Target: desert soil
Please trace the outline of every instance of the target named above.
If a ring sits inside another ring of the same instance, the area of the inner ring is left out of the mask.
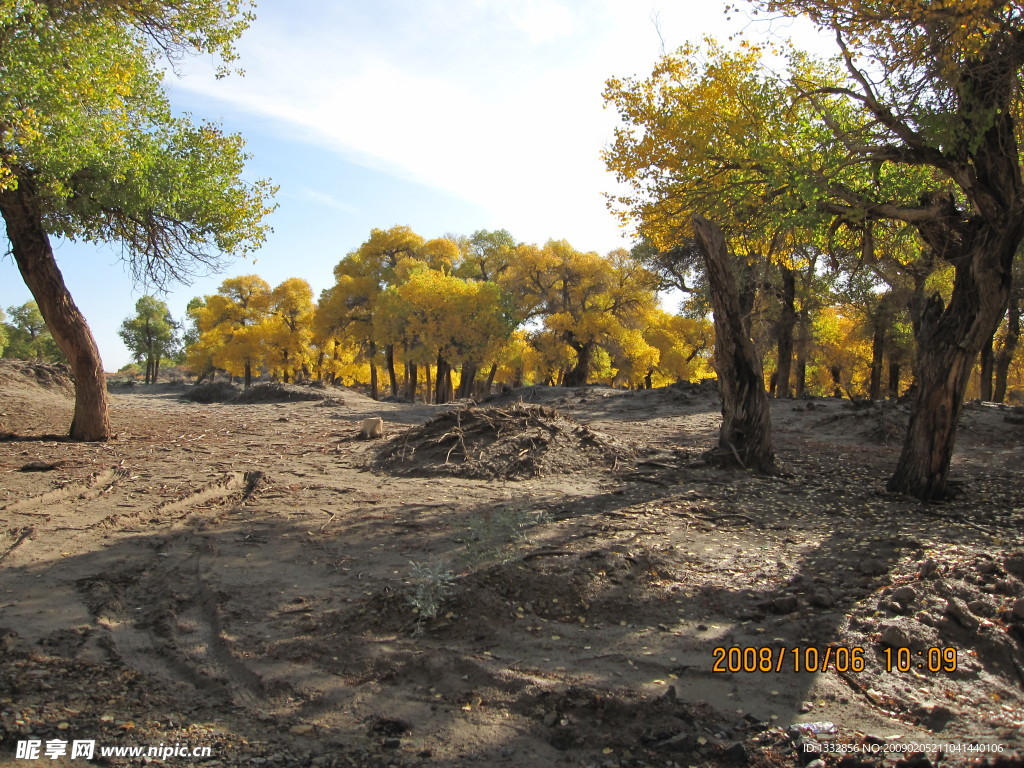
[[[81,445],[60,440],[72,414],[71,388],[52,368],[5,362],[0,382],[0,765],[32,765],[14,757],[18,740],[87,739],[107,745],[210,746],[208,759],[170,758],[168,763],[214,766],[770,766],[835,765],[851,754],[870,764],[967,765],[980,759],[1020,766],[1024,739],[1024,417],[1008,408],[973,403],[964,412],[953,470],[958,497],[927,506],[884,491],[906,417],[903,407],[860,407],[832,398],[772,403],[780,475],[769,477],[705,466],[700,456],[715,440],[720,406],[712,389],[686,386],[647,391],[529,388],[477,406],[379,403],[348,389],[311,390],[320,400],[201,404],[182,399],[186,386],[115,387],[112,396],[116,441]],[[359,440],[360,422],[376,415],[385,419],[383,439]],[[141,765],[142,758],[95,757],[95,765]],[[910,745],[951,748],[907,761]],[[815,721],[834,725],[816,736],[790,727]],[[85,765],[64,756],[50,765]]]

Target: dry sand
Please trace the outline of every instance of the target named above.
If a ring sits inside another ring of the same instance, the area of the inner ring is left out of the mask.
[[[0,374],[0,593],[0,765],[30,765],[13,758],[16,740],[95,739],[99,744],[211,746],[203,766],[800,766],[818,757],[835,766],[846,750],[871,764],[905,758],[908,744],[955,746],[930,764],[963,765],[1001,745],[1003,760],[1024,750],[1024,442],[1023,418],[1009,409],[977,404],[966,409],[953,469],[961,494],[955,501],[927,506],[884,492],[906,413],[826,399],[772,403],[776,445],[784,475],[769,478],[705,467],[699,453],[712,444],[721,414],[715,393],[695,386],[626,393],[605,388],[527,388],[438,423],[438,431],[410,431],[453,407],[375,402],[353,391],[331,389],[323,401],[197,404],[172,385],[115,389],[112,396],[116,441],[79,445],[57,439],[71,417],[69,390],[49,369],[5,362]],[[837,733],[804,739],[787,727],[818,720],[835,724]],[[363,417],[384,417],[385,440],[357,439]],[[545,406],[524,422],[508,417],[519,400]],[[421,449],[404,467],[393,459],[402,440]],[[493,421],[497,431],[477,449],[466,441]],[[140,758],[105,758],[96,764],[140,765]],[[469,459],[475,471],[450,466]],[[910,668],[885,670],[889,659]],[[771,671],[734,671],[752,664]]]

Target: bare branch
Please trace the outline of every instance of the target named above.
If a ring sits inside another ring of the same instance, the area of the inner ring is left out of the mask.
[[[836,34],[837,44],[840,48],[845,65],[852,78],[859,84],[863,91],[861,101],[882,124],[889,129],[912,148],[924,149],[928,146],[923,137],[895,115],[891,110],[880,102],[871,84],[863,72],[855,66],[852,54],[846,44],[841,31],[837,29]]]

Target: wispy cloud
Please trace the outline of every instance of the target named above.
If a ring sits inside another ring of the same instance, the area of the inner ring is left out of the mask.
[[[496,221],[526,240],[565,236],[584,247],[612,247],[621,243],[621,230],[607,211],[601,193],[614,185],[600,161],[600,150],[611,138],[615,116],[601,107],[602,82],[609,76],[649,70],[661,45],[659,31],[673,47],[683,41],[683,35],[709,25],[698,23],[694,11],[662,13],[660,31],[651,23],[651,8],[634,0],[425,0],[415,4],[383,0],[361,15],[348,3],[341,9],[310,0],[293,0],[285,17],[267,7],[240,47],[248,77],[217,82],[200,75],[185,78],[177,87],[229,103],[242,110],[276,122],[289,133],[359,163],[442,190],[490,210]],[[705,10],[720,23],[720,9]]]
[[[298,199],[327,207],[340,212],[351,215],[356,215],[361,211],[355,206],[347,203],[328,193],[309,188],[299,188],[291,194]]]

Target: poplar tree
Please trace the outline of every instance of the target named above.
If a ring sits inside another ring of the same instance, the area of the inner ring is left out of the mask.
[[[69,436],[82,440],[105,440],[112,437],[103,367],[95,340],[66,287],[51,245],[51,236],[92,243],[118,242],[134,276],[155,288],[222,265],[225,258],[261,245],[267,228],[263,222],[273,190],[266,182],[248,183],[241,178],[245,158],[242,139],[213,125],[174,115],[162,87],[163,63],[195,52],[215,55],[226,68],[235,57],[232,44],[252,18],[241,0],[100,0],[88,3],[47,0],[0,0],[0,184],[0,207],[13,257],[53,336],[73,370],[77,397]]]

